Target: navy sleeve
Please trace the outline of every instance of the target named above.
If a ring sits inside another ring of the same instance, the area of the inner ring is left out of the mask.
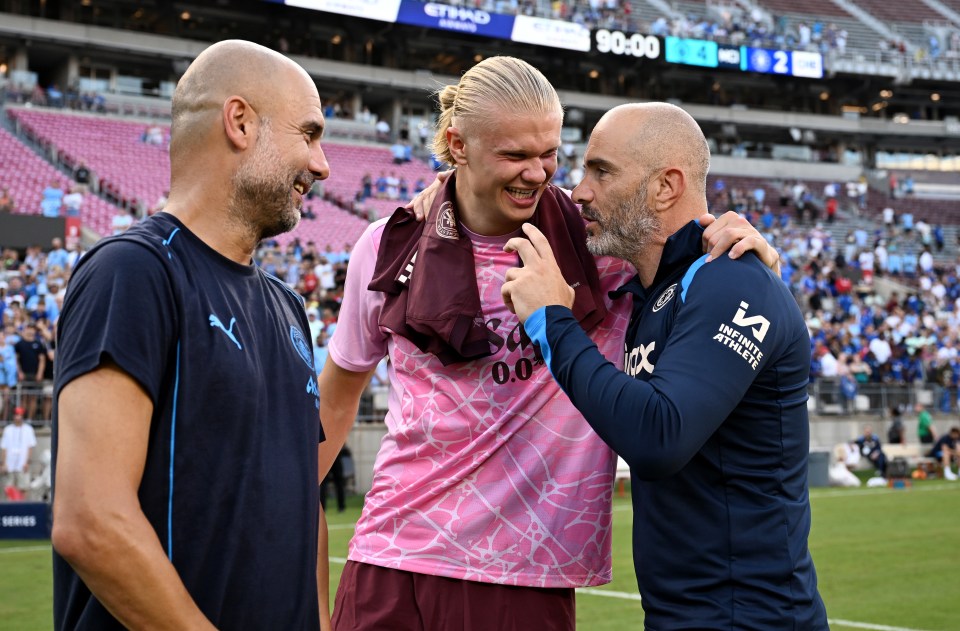
[[[109,359],[136,380],[147,392],[156,407],[166,364],[176,351],[173,333],[177,328],[175,305],[168,274],[159,256],[143,245],[121,239],[107,243],[84,257],[71,279],[58,326],[58,352],[56,366],[56,397],[64,386],[76,378],[94,370]]]
[[[633,473],[642,479],[657,479],[674,474],[688,462],[740,402],[748,388],[768,362],[783,333],[796,337],[796,330],[778,331],[773,286],[775,279],[755,260],[733,261],[725,257],[710,264],[692,267],[682,284],[680,308],[669,337],[647,382],[624,374],[602,356],[577,323],[568,309],[556,306],[546,307],[544,324],[527,333],[540,344],[543,356],[556,380],[602,439],[627,461]]]

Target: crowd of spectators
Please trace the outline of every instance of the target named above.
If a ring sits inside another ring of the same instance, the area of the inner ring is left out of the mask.
[[[0,311],[2,326],[0,345],[0,420],[10,420],[14,407],[15,392],[19,391],[18,405],[23,406],[27,421],[44,421],[50,419],[53,369],[55,358],[56,326],[70,273],[82,253],[78,246],[65,248],[61,239],[54,238],[46,251],[37,245],[26,248],[23,258],[15,248],[3,249],[0,260]]]
[[[303,245],[299,238],[295,238],[285,246],[281,246],[274,240],[266,240],[257,251],[257,262],[264,271],[283,280],[304,299],[310,330],[310,335],[314,343],[315,366],[319,373],[326,360],[326,344],[335,329],[343,297],[344,282],[353,244],[345,243],[339,251],[327,244],[321,251],[312,240]]]
[[[8,103],[26,105],[31,105],[80,111],[97,112],[101,113],[106,111],[106,100],[103,95],[95,92],[81,92],[77,87],[70,85],[64,91],[55,82],[45,88],[38,84],[28,87],[12,82],[8,82],[0,87],[0,104]]]
[[[863,384],[926,384],[939,392],[938,407],[945,412],[956,410],[960,372],[960,258],[953,264],[938,263],[934,255],[945,249],[943,226],[932,226],[904,211],[895,220],[886,221],[890,213],[879,216],[873,228],[849,229],[842,243],[836,243],[823,224],[806,225],[788,221],[785,225],[756,222],[757,227],[782,253],[782,275],[805,314],[811,337],[812,359],[811,380],[830,379],[837,383],[846,402],[852,401]],[[877,277],[893,278],[910,289],[883,296],[874,290]]]
[[[769,14],[756,6],[750,11],[733,11],[728,7],[718,8],[711,12],[684,12],[671,17],[663,16],[649,23],[638,19],[632,12],[629,0],[557,0],[550,2],[538,2],[531,0],[478,0],[474,2],[451,2],[451,4],[469,4],[485,11],[504,14],[525,15],[570,21],[591,29],[602,28],[653,34],[662,37],[669,36],[707,40],[734,45],[820,52],[825,55],[846,56],[849,34],[846,29],[836,23],[818,19],[798,20]],[[928,35],[926,41],[908,42],[903,39],[878,39],[878,52],[884,62],[912,57],[915,62],[934,61],[944,56],[960,57],[960,31],[952,30],[947,32]]]
[[[727,187],[721,178],[713,185],[712,212],[732,209],[744,214],[781,253],[782,276],[806,316],[812,348],[811,380],[832,380],[846,399],[851,401],[865,384],[927,384],[938,393],[937,406],[943,411],[957,410],[960,381],[960,257],[955,264],[944,264],[945,229],[909,212],[886,209],[865,227],[851,227],[838,243],[823,215],[796,211],[801,206],[823,207],[844,188],[834,183],[815,193],[801,181],[754,188]],[[58,239],[45,251],[36,246],[28,248],[22,260],[15,250],[4,250],[0,270],[0,304],[6,348],[15,348],[24,338],[25,329],[34,327],[49,354],[45,373],[52,374],[55,327],[69,273],[81,252],[76,248],[67,251]],[[295,240],[282,247],[274,241],[265,242],[256,255],[259,264],[303,296],[310,316],[312,337],[322,350],[336,322],[350,250],[348,243],[339,251]],[[422,179],[406,190],[396,175],[383,171],[377,179],[365,175],[356,196],[361,200],[370,197],[403,200],[424,186]],[[563,146],[555,181],[569,188],[579,179],[580,162],[572,147]],[[7,364],[1,378],[8,396],[19,381],[35,386],[29,370],[12,369]],[[910,289],[882,295],[874,289],[878,277],[894,278]],[[46,405],[28,411],[28,420],[42,420],[49,416]],[[128,215],[118,218],[115,232],[124,230],[135,221]],[[780,199],[770,197],[767,190],[781,190]],[[10,418],[7,404],[0,420]],[[11,352],[0,348],[0,356]]]
[[[32,423],[50,420],[50,400],[56,341],[56,326],[71,271],[83,252],[78,246],[64,247],[62,240],[57,238],[45,249],[35,245],[27,248],[23,256],[14,248],[3,249],[0,261],[0,319],[3,325],[0,340],[0,423],[10,420],[15,405],[24,406],[26,419]],[[323,346],[335,327],[351,245],[346,243],[338,252],[328,245],[322,251],[312,242],[304,244],[295,239],[283,248],[274,240],[264,241],[257,253],[258,264],[267,272],[283,280],[304,298],[311,324],[311,337]]]
[[[426,188],[427,183],[423,177],[419,177],[412,183],[403,175],[398,176],[394,170],[386,171],[381,169],[379,176],[375,178],[368,172],[362,176],[359,187],[355,196],[353,207],[354,212],[373,221],[377,217],[364,215],[364,201],[371,198],[397,201],[402,203],[406,203]]]

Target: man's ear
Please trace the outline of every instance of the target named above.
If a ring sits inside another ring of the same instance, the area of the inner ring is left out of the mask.
[[[467,158],[464,138],[462,133],[459,128],[451,126],[446,129],[446,137],[449,149],[456,165],[465,165],[467,162]]]
[[[668,167],[659,173],[655,178],[654,198],[656,210],[666,210],[673,206],[676,202],[682,198],[686,187],[686,176],[682,169],[675,167]]]
[[[223,103],[222,116],[225,134],[235,150],[242,151],[248,148],[255,141],[258,116],[252,107],[242,96],[231,96]]]

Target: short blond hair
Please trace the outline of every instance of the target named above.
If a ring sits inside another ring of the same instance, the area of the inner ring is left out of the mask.
[[[558,113],[562,121],[563,111],[557,92],[543,74],[527,62],[517,58],[506,56],[494,56],[481,61],[464,73],[458,84],[445,86],[436,92],[440,109],[432,149],[438,159],[452,165],[454,161],[446,137],[447,130],[456,123],[457,127],[473,131],[480,127],[494,123],[498,114],[509,112],[538,114]]]

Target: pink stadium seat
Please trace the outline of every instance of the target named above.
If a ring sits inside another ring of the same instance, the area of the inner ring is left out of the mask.
[[[169,156],[166,148],[144,143],[140,138],[148,124],[103,116],[56,111],[13,109],[9,114],[33,139],[55,151],[68,165],[84,161],[99,179],[102,191],[119,200],[138,202],[149,208],[169,186]],[[375,180],[382,171],[406,178],[411,188],[420,177],[429,183],[434,177],[433,171],[423,162],[415,161],[395,166],[389,150],[381,146],[357,146],[324,141],[323,147],[331,167],[331,176],[325,183],[326,194],[345,207],[350,207],[361,185],[361,179],[368,171]],[[338,247],[355,240],[368,223],[331,203],[315,200],[307,202],[317,215],[317,220],[305,219],[294,233],[280,238],[283,244],[296,237]],[[88,214],[85,207],[85,221],[102,234],[107,234],[114,211],[113,205],[91,195]],[[389,215],[402,202],[372,199],[365,202],[379,216]],[[50,180],[50,176],[40,176],[41,184],[31,183],[31,204],[39,210],[40,191]],[[11,136],[12,141],[48,170],[28,169],[29,174],[57,172]],[[169,128],[164,128],[165,137],[169,135]]]
[[[0,127],[0,188],[8,188],[17,205],[16,212],[23,214],[39,214],[42,190],[54,181],[58,181],[64,190],[68,189],[72,181],[26,146],[6,130]],[[85,199],[81,214],[83,223],[103,235],[109,227],[111,220],[117,209],[112,204],[90,193]]]

